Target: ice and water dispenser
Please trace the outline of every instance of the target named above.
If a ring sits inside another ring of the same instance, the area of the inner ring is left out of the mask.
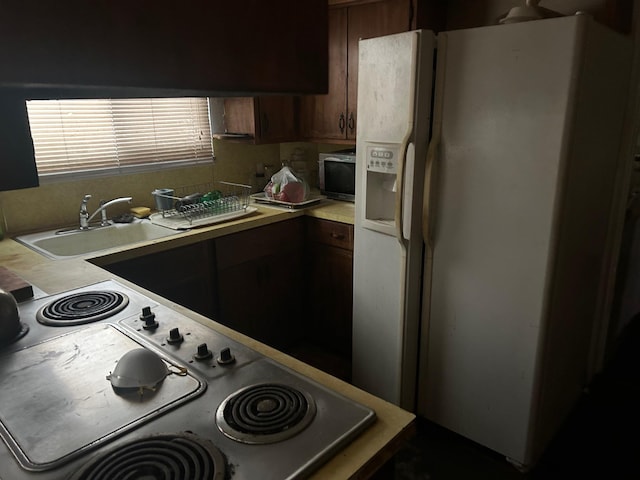
[[[364,206],[362,223],[363,227],[391,235],[396,235],[397,230],[396,221],[396,199],[402,167],[401,163],[403,153],[401,144],[383,143],[367,143],[364,148],[365,154],[366,177],[363,186]]]

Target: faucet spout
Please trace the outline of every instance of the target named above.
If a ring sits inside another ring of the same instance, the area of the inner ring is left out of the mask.
[[[101,226],[108,226],[109,223],[106,212],[107,207],[118,203],[131,202],[132,197],[119,197],[106,202],[102,200],[98,209],[94,213],[89,216],[86,210],[86,201],[92,196],[86,195],[81,208],[80,219],[80,228],[84,230],[88,229],[90,221],[99,213],[101,213]]]

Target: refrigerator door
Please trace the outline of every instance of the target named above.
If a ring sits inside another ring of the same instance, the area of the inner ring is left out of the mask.
[[[601,145],[611,145],[608,121],[600,121],[602,132],[584,130],[576,124],[577,111],[594,125],[610,108],[604,95],[620,94],[604,88],[598,96],[580,88],[579,78],[585,66],[583,41],[587,18],[570,17],[441,33],[437,41],[446,38],[446,52],[438,52],[438,74],[444,73],[445,87],[434,94],[442,102],[441,133],[437,174],[437,202],[431,235],[434,249],[426,256],[431,275],[427,275],[421,339],[418,413],[523,465],[533,462],[541,449],[531,449],[535,434],[545,430],[548,438],[581,387],[580,362],[588,348],[596,296],[591,279],[597,279],[601,260],[582,251],[602,248],[595,243],[603,231],[588,233],[603,205],[609,205],[605,193],[614,169],[615,148],[603,153]],[[598,196],[592,212],[580,206]],[[543,404],[548,408],[548,415],[540,415]]]
[[[434,34],[427,31],[416,31],[359,41],[358,103],[358,128],[356,148],[356,187],[354,245],[353,348],[353,383],[378,396],[412,410],[415,406],[423,247],[421,228],[422,183],[430,123],[431,80],[433,66]]]

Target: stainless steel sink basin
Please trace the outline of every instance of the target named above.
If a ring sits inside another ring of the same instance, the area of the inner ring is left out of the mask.
[[[52,259],[62,259],[85,255],[113,248],[131,245],[141,242],[162,238],[174,235],[179,232],[162,226],[154,224],[147,220],[136,220],[131,223],[117,223],[109,226],[92,228],[88,230],[53,230],[15,237],[15,240],[38,252]]]

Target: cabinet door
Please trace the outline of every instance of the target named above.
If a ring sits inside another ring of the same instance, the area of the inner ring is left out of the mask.
[[[309,342],[347,359],[351,360],[353,275],[353,226],[336,222],[306,217],[308,252],[309,303],[312,313],[312,321],[307,333]]]
[[[9,92],[0,92],[0,148],[2,152],[0,158],[3,173],[0,177],[0,191],[34,187],[40,185],[34,155],[34,148],[29,123],[25,100],[22,96]]]
[[[302,273],[303,250],[301,246],[218,270],[218,290],[220,301],[220,307],[216,320],[225,325],[250,337],[279,349],[284,349],[298,342],[302,334],[303,329],[307,327],[311,313],[302,311],[303,280]]]
[[[263,269],[259,261],[251,261],[218,270],[218,281],[219,309],[215,320],[243,334],[254,337],[255,333],[253,327],[254,317],[260,314],[262,299],[262,273]]]
[[[107,270],[140,286],[212,319],[216,308],[216,298],[213,273],[214,267],[214,260],[211,242],[202,242],[195,244],[147,255],[103,266]]]
[[[194,0],[189,2],[119,2],[103,1],[87,3],[78,1],[40,2],[30,1],[3,2],[0,18],[0,83],[3,87],[28,86],[31,90],[46,87],[41,94],[58,95],[51,98],[104,97],[206,95],[220,95],[226,92],[283,92],[316,93],[326,89],[326,18],[327,0],[231,1]]]
[[[309,248],[310,293],[311,297],[309,303],[312,307],[312,324],[308,331],[312,336],[309,341],[320,347],[349,359],[351,358],[352,320],[352,280],[353,256],[351,251],[322,244],[312,244]]]
[[[348,8],[348,79],[346,88],[347,92],[346,139],[356,141],[357,107],[358,61],[358,40],[409,31],[411,25],[411,0],[386,0],[381,2],[369,3],[355,6]]]
[[[280,142],[297,140],[297,119],[295,113],[295,100],[293,96],[265,96],[258,99],[259,114],[257,119],[259,124],[260,139],[261,143],[270,142]]]
[[[301,100],[301,125],[302,135],[307,139],[345,140],[346,131],[347,97],[346,85],[347,67],[347,8],[342,8],[329,9],[328,17],[329,23],[329,76],[328,95],[303,96]]]
[[[307,318],[302,310],[303,286],[302,272],[304,232],[303,218],[297,218],[229,235],[216,239],[216,258],[218,262],[217,281],[219,297],[219,310],[216,320],[251,337],[277,348],[284,348],[296,342]]]
[[[263,269],[259,310],[253,317],[253,329],[256,338],[265,343],[279,349],[285,349],[299,342],[303,331],[308,328],[309,318],[312,312],[304,308],[303,301],[303,238],[296,247],[281,251],[262,259],[261,265]]]
[[[238,134],[246,134],[255,137],[257,132],[256,125],[256,115],[255,98],[251,97],[235,97],[224,99],[224,105],[223,120],[225,133]]]
[[[347,7],[329,9],[329,91],[328,95],[302,96],[301,110],[302,136],[312,140],[336,141],[336,143],[352,143],[356,140],[358,39],[380,36],[409,30],[411,25],[411,0],[383,0],[375,2],[359,4]]]
[[[224,99],[224,127],[226,133],[234,133],[251,135],[251,139],[237,140],[246,143],[276,143],[286,141],[292,141],[297,139],[295,108],[295,101],[293,96],[270,96],[268,97],[236,97]]]

